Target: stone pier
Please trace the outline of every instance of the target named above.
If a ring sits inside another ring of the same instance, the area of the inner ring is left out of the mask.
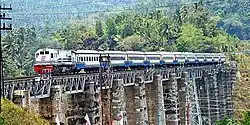
[[[109,125],[113,124],[118,125],[186,125],[197,123],[199,119],[203,125],[214,125],[216,121],[225,117],[231,117],[233,112],[232,92],[236,76],[236,69],[234,68],[213,67],[211,68],[202,69],[198,70],[190,68],[178,68],[174,70],[160,69],[156,72],[137,71],[133,72],[128,72],[113,74],[111,85],[111,87],[103,87],[101,94],[97,87],[98,77],[88,75],[78,76],[71,79],[75,80],[68,80],[71,78],[59,78],[51,80],[52,81],[49,93],[46,97],[38,98],[31,98],[27,91],[22,90],[16,93],[13,99],[15,103],[33,110],[54,124],[58,123],[72,125],[84,124],[87,120],[87,115],[92,125]],[[77,87],[81,83],[81,87],[77,89]],[[74,81],[71,85],[68,83]]]
[[[56,85],[52,87],[51,93],[53,96],[51,97],[52,107],[52,120],[60,123],[65,123],[65,113],[63,109],[63,105],[62,104],[66,102],[62,100],[63,96],[63,86],[61,85]]]
[[[179,100],[179,105],[180,109],[179,107],[180,115],[180,124],[182,125],[186,125],[187,121],[187,111],[188,101],[187,103],[188,99],[188,93],[187,89],[188,81],[188,74],[187,72],[183,72],[181,78],[178,82],[178,86]]]
[[[198,94],[199,92],[199,102],[201,110],[201,115],[204,120],[204,124],[206,125],[210,125],[211,123],[211,116],[210,112],[211,114],[210,95],[210,87],[209,78],[208,80],[209,73],[206,71],[204,71],[203,76],[200,80],[197,80],[197,89],[199,89]]]
[[[166,121],[167,125],[179,125],[180,118],[179,117],[179,110],[178,93],[178,89],[176,75],[177,74],[173,73],[171,75],[170,73],[169,82],[168,80],[166,84],[164,84],[164,93],[166,94],[164,99],[164,103],[166,111]]]
[[[153,83],[151,84],[147,84],[146,87],[146,96],[147,100],[148,114],[149,124],[151,125],[155,125],[162,124],[162,125],[166,123],[165,120],[165,110],[164,106],[163,89],[162,80],[160,75],[155,75],[153,78]]]
[[[211,118],[211,122],[214,123],[218,120],[219,120],[220,116],[218,115],[220,115],[219,108],[219,102],[218,97],[219,91],[218,93],[219,89],[218,91],[217,79],[216,77],[217,73],[214,71],[208,75],[208,79],[210,86],[209,85],[210,89],[209,96],[210,97],[208,101],[210,102],[210,109],[211,113],[210,114]]]
[[[128,86],[124,88],[125,92],[125,101],[126,107],[127,117],[127,121],[128,125],[135,125],[136,123],[136,110],[134,104],[135,106],[135,99],[134,86]]]
[[[127,125],[126,115],[125,106],[126,108],[125,101],[125,97],[124,86],[123,79],[117,79],[113,81],[112,88],[112,118],[114,124],[117,125],[115,124],[120,124]]]
[[[146,97],[145,84],[143,78],[139,77],[135,79],[134,91],[135,95],[134,98],[134,102],[136,117],[135,115],[136,119],[136,124],[134,125],[143,125],[148,124],[148,120],[147,107]]]
[[[99,112],[97,98],[99,97],[97,96],[98,94],[96,90],[96,86],[94,82],[88,82],[90,83],[86,83],[85,87],[85,91],[83,93],[84,96],[82,96],[83,98],[83,102],[82,100],[83,105],[82,110],[83,108],[85,113],[84,117],[87,115],[89,118],[91,123],[96,124],[98,123],[100,118],[99,117]]]

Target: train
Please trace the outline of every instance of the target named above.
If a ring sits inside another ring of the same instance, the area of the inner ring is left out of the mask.
[[[35,59],[34,70],[37,74],[49,73],[53,74],[64,73],[75,73],[84,72],[99,71],[100,63],[99,59],[101,54],[109,55],[110,61],[110,66],[114,70],[124,70],[136,68],[136,69],[140,69],[152,67],[163,67],[184,65],[202,65],[221,64],[225,62],[226,58],[225,54],[221,53],[203,53],[181,52],[151,52],[129,51],[109,51],[87,50],[69,50],[55,49],[43,48],[36,51],[35,55]]]

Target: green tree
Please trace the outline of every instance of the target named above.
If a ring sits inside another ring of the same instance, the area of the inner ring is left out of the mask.
[[[204,38],[202,30],[198,28],[194,25],[190,24],[186,24],[182,26],[181,29],[180,37],[177,39],[177,43],[176,44],[178,45],[176,45],[178,49],[178,51],[185,52],[197,52],[198,48],[199,50],[201,46],[205,39],[205,36]]]
[[[226,118],[222,120],[216,122],[216,125],[239,125],[239,123],[235,120]]]
[[[111,18],[109,19],[107,19],[106,23],[106,27],[108,38],[112,38],[110,37],[117,35],[117,30],[116,25],[113,19]]]
[[[118,50],[127,51],[141,51],[142,49],[142,45],[144,41],[145,43],[145,39],[143,37],[136,35],[131,35],[133,36],[129,36],[118,42],[118,47],[117,45]]]
[[[247,111],[242,113],[242,119],[244,120],[241,120],[242,125],[250,125],[250,111]]]
[[[40,44],[37,40],[37,36],[34,28],[26,28],[20,27],[22,28],[15,29],[12,31],[7,33],[7,34],[3,39],[3,49],[5,74],[7,75],[16,76],[20,76],[29,75],[33,73],[32,71],[33,67],[34,59],[34,55],[35,51],[40,47],[36,45]]]
[[[2,102],[2,111],[0,115],[0,118],[4,118],[4,125],[49,125],[49,122],[44,119],[43,119],[35,113],[27,110],[27,109],[22,108],[16,105],[10,101],[6,99],[3,99]]]
[[[123,29],[121,34],[122,38],[124,38],[128,36],[130,36],[134,34],[134,32],[133,28],[131,24],[133,22],[128,22],[130,23],[127,23]]]
[[[99,19],[97,22],[96,20],[96,28],[95,26],[96,30],[96,34],[98,37],[102,37],[104,35],[103,30],[102,23]]]
[[[245,111],[240,115],[242,115],[241,119],[231,119],[227,118],[220,120],[216,122],[216,125],[249,125],[250,123],[250,111]]]

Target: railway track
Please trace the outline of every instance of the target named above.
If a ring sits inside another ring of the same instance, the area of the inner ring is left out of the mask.
[[[11,80],[16,80],[25,79],[29,79],[34,78],[39,76],[37,75],[30,75],[32,76],[28,76],[16,77],[4,77],[4,81],[5,81],[8,80],[6,81]]]
[[[142,71],[150,72],[151,71],[164,69],[169,68],[169,69],[176,68],[185,68],[183,67],[166,67],[162,68],[162,67],[160,68],[155,68],[143,69],[129,70],[115,71],[111,72],[111,74],[124,73],[135,71],[141,72]],[[30,76],[14,77],[4,77],[4,81],[6,82],[10,81],[25,80],[40,78],[42,77],[39,75],[32,75]],[[56,77],[54,78],[61,77],[70,77],[80,75],[90,75],[88,74],[95,75],[99,75],[99,72],[83,72],[85,73],[69,74],[58,74],[56,75],[52,74],[51,77]],[[220,65],[205,65],[201,66],[185,66],[186,69],[190,68],[194,69],[197,68],[201,68],[202,66],[202,68],[214,66],[222,66]]]

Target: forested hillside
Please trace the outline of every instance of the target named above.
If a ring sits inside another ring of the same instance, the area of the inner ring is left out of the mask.
[[[3,42],[5,69],[5,75],[10,76],[16,76],[29,75],[33,74],[32,68],[34,61],[34,52],[39,48],[47,47],[51,48],[74,49],[96,49],[101,48],[109,50],[115,50],[162,51],[175,51],[206,52],[229,52],[246,50],[248,46],[248,42],[242,42],[239,38],[244,39],[248,39],[249,22],[249,9],[246,9],[248,3],[241,0],[238,3],[233,0],[225,1],[203,1],[197,2],[190,0],[179,0],[175,1],[171,0],[97,0],[93,1],[89,0],[55,0],[51,1],[47,0],[11,0],[4,0],[6,4],[10,2],[13,3],[11,15],[13,19],[14,28],[12,32],[4,33]],[[239,37],[227,34],[235,34]]]
[[[182,6],[178,8],[172,18],[168,16],[167,10],[151,10],[151,13],[146,10],[141,10],[141,12],[133,13],[123,13],[114,15],[101,20],[102,19],[96,19],[91,26],[83,20],[79,20],[71,21],[64,25],[56,28],[46,26],[41,29],[35,27],[31,28],[23,27],[15,28],[12,32],[8,32],[3,38],[3,43],[5,67],[5,75],[10,76],[20,76],[33,74],[32,67],[34,63],[34,53],[37,49],[46,47],[51,48],[74,49],[95,49],[102,48],[106,50],[116,50],[157,51],[204,52],[232,52],[244,49],[248,43],[242,42],[236,37],[230,35],[217,27],[220,17],[212,14],[206,7],[203,2]],[[148,6],[145,2],[142,6]]]
[[[177,13],[179,8],[186,5],[190,5],[199,1],[203,2],[205,7],[209,8],[209,10],[213,15],[217,15],[219,18],[218,27],[222,27],[225,31],[233,35],[235,35],[244,40],[250,40],[250,2],[246,0],[41,0],[2,0],[2,2],[7,3],[12,3],[13,10],[11,13],[13,20],[14,26],[18,27],[26,25],[27,26],[31,26],[33,25],[40,28],[45,26],[50,27],[59,27],[67,24],[73,20],[79,19],[85,21],[85,23],[92,24],[98,19],[102,20],[120,13],[148,13],[158,9],[164,10],[167,16],[171,18]]]

